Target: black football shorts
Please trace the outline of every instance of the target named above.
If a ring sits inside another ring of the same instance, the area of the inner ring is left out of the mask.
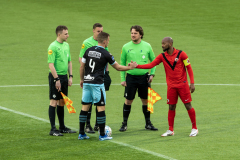
[[[104,81],[105,91],[108,91],[110,87],[111,83],[111,79],[109,75],[109,71],[105,71],[104,77]]]
[[[148,97],[148,87],[150,87],[150,83],[148,83],[148,80],[149,76],[147,72],[145,75],[135,75],[127,74],[126,78],[126,82],[127,86],[125,88],[124,97],[129,100],[133,100],[135,97],[136,92],[138,91],[138,97],[140,97],[142,99],[147,99]]]
[[[52,100],[50,99],[58,100],[63,99],[63,98],[60,92],[57,91],[59,90],[57,90],[55,85],[54,78],[50,72],[48,77],[49,81],[49,99]],[[58,75],[59,79],[60,79],[61,87],[61,92],[63,92],[67,97],[68,93],[68,79],[67,75]]]

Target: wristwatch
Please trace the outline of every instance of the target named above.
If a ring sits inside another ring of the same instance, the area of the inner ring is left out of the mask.
[[[60,81],[59,77],[55,78],[54,77],[54,82],[58,81],[59,79]]]
[[[69,79],[71,76],[73,79],[73,75],[69,75]]]

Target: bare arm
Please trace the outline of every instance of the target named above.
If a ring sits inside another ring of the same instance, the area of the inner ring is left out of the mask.
[[[80,71],[80,87],[83,88],[84,75],[84,71],[86,70],[84,70],[85,66],[85,63],[81,62]]]
[[[120,65],[115,61],[115,63],[111,66],[114,68],[118,71],[125,71],[133,69],[137,66],[137,63],[135,62],[131,62],[128,66],[124,66]]]
[[[57,78],[58,76],[55,68],[53,63],[49,63],[49,68],[54,78]],[[59,79],[58,82],[57,80],[55,85],[57,90],[60,91],[61,87],[61,84]]]
[[[69,75],[72,75],[72,62],[70,60],[68,63],[68,71]],[[71,86],[72,84],[72,77],[69,77],[68,84],[68,86]]]

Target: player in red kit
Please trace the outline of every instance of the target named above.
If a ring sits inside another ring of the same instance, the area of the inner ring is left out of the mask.
[[[169,130],[165,133],[160,136],[166,137],[164,136],[170,136],[174,135],[174,131],[173,128],[174,124],[174,120],[176,112],[175,110],[178,99],[178,95],[180,97],[186,108],[188,112],[188,114],[192,123],[192,130],[189,136],[195,136],[198,134],[198,130],[196,124],[196,116],[195,111],[191,104],[192,99],[191,97],[191,93],[193,93],[195,89],[194,82],[194,78],[192,68],[189,60],[187,54],[183,51],[174,48],[173,45],[173,41],[171,37],[165,37],[162,41],[162,46],[164,53],[159,54],[151,63],[143,65],[139,65],[135,68],[148,69],[152,68],[157,65],[159,65],[162,61],[164,66],[166,75],[167,87],[168,85],[167,92],[167,104],[169,104],[168,120],[169,126]],[[189,86],[187,78],[186,69],[187,67],[188,74],[190,78],[190,88]]]

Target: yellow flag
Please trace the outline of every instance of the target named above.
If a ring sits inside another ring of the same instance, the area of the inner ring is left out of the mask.
[[[74,107],[72,106],[73,102],[65,95],[61,92],[60,92],[64,100],[64,102],[67,108],[69,113],[76,113],[76,111]]]
[[[150,113],[153,113],[153,104],[157,102],[157,101],[162,99],[160,95],[152,89],[153,88],[148,87],[148,104],[147,108],[149,112],[150,110]]]

